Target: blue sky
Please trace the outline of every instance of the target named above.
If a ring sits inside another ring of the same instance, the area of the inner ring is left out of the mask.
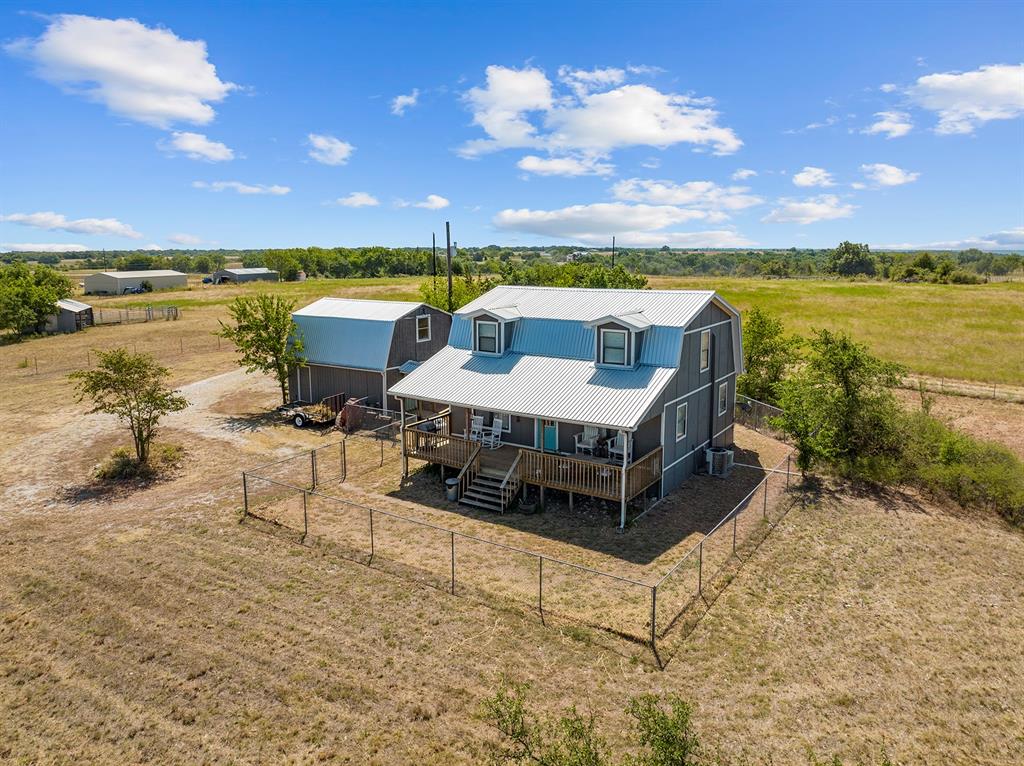
[[[317,245],[427,245],[448,219],[463,245],[565,243],[653,246],[830,246],[845,238],[881,246],[1024,248],[1024,3],[687,4],[682,3],[214,4],[173,3],[15,4],[0,5],[0,248],[273,247]]]

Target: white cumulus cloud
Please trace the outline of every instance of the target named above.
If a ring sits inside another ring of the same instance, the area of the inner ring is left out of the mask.
[[[194,188],[205,189],[216,192],[231,190],[243,195],[286,195],[291,191],[290,187],[279,185],[248,184],[237,181],[218,181],[214,182],[194,181],[192,185]]]
[[[191,159],[215,162],[234,160],[234,151],[223,143],[208,139],[205,135],[193,132],[182,132],[176,131],[171,133],[171,138],[158,144],[164,151],[182,153]]]
[[[912,130],[913,124],[908,113],[900,111],[882,111],[875,113],[876,121],[861,131],[865,134],[883,134],[889,139],[904,136]]]
[[[937,113],[939,120],[934,132],[941,134],[969,134],[985,122],[1018,117],[1024,114],[1024,64],[1011,65],[989,65],[967,72],[936,73],[920,77],[905,93],[917,106]]]
[[[622,83],[626,73],[619,69],[581,70],[563,69],[561,80],[568,90],[556,95],[554,85],[544,72],[534,67],[519,69],[493,65],[486,68],[486,86],[471,88],[463,98],[473,115],[473,121],[488,137],[469,141],[458,148],[461,156],[471,158],[490,152],[513,148],[541,149],[557,154],[577,153],[600,158],[617,149],[634,146],[666,147],[685,142],[721,155],[733,153],[743,145],[732,129],[718,125],[719,113],[712,108],[710,99],[662,92],[648,85]]]
[[[799,172],[794,174],[791,181],[796,185],[802,187],[828,187],[836,185],[830,173],[822,168],[811,166],[806,166]]]
[[[70,92],[105,105],[113,113],[164,129],[176,122],[207,124],[216,116],[212,104],[220,103],[237,85],[220,79],[213,64],[209,61],[205,41],[181,39],[170,29],[149,27],[133,19],[104,19],[81,15],[62,14],[48,17],[48,27],[39,37],[16,40],[6,46],[6,51],[31,61],[39,77]]]
[[[802,225],[828,220],[847,218],[853,215],[856,206],[841,202],[837,195],[826,195],[800,200],[788,198],[782,198],[777,201],[778,206],[762,219],[763,223],[796,223]]]
[[[355,149],[353,145],[334,136],[310,133],[307,138],[310,145],[309,156],[319,163],[334,166],[346,164],[349,158]]]
[[[420,93],[418,89],[414,88],[411,93],[397,96],[392,99],[391,104],[391,113],[397,116],[403,116],[406,110],[417,105],[418,100]]]
[[[744,180],[758,175],[757,171],[745,168],[740,168],[731,175],[732,180]]]
[[[417,202],[412,202],[400,199],[395,201],[395,207],[413,207],[431,210],[437,210],[445,208],[450,205],[450,201],[445,197],[435,194],[428,194],[424,200]]]
[[[355,191],[344,197],[338,198],[335,202],[337,205],[354,208],[376,206],[380,204],[378,199],[369,193],[360,191]]]
[[[763,203],[764,199],[748,193],[750,188],[741,186],[730,186],[724,187],[710,181],[693,181],[680,183],[664,180],[656,180],[633,178],[620,181],[612,186],[612,193],[618,200],[664,205],[675,205],[707,210],[728,211],[737,211]]]
[[[61,243],[0,243],[0,249],[11,252],[40,252],[51,253],[82,252],[90,249],[83,244]]]
[[[566,176],[571,177],[589,175],[607,176],[614,172],[614,166],[608,163],[602,162],[595,158],[586,156],[578,158],[569,156],[551,157],[546,158],[534,155],[527,155],[518,161],[517,167],[527,172],[544,176]]]
[[[917,250],[922,249],[947,250],[960,250],[972,248],[987,250],[1019,250],[1024,249],[1024,227],[1017,227],[976,237],[969,237],[957,240],[935,241],[923,243],[903,243],[878,245],[879,249]]]
[[[887,187],[903,185],[919,179],[920,173],[908,171],[895,166],[883,163],[874,163],[872,164],[861,164],[860,169],[867,179],[877,185]]]
[[[117,236],[135,239],[139,239],[143,236],[130,226],[114,218],[92,218],[68,219],[65,215],[51,211],[32,213],[16,213],[0,216],[0,222],[14,223],[46,230],[59,230],[76,233]]]

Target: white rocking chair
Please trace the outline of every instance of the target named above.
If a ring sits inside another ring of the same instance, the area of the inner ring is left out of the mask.
[[[468,438],[472,441],[480,441],[483,434],[483,416],[473,416],[471,420],[471,424]]]
[[[600,435],[599,431],[596,427],[590,426],[584,426],[584,431],[574,435],[575,447],[576,454],[586,454],[593,455]]]
[[[484,432],[482,436],[482,445],[488,449],[496,449],[501,447],[501,440],[502,422],[500,418],[495,418],[490,429]]]
[[[616,436],[613,440],[609,442],[608,447],[609,458],[613,459],[617,458],[618,462],[623,462],[625,449],[623,436],[621,434]]]

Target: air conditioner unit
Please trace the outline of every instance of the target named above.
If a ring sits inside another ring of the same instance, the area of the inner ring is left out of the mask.
[[[715,476],[728,476],[734,464],[734,454],[733,450],[722,447],[714,447],[705,450],[705,454],[708,474]]]

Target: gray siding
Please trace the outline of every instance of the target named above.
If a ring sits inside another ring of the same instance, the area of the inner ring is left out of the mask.
[[[383,394],[383,380],[382,373],[311,364],[304,367],[293,369],[289,377],[289,389],[291,398],[314,402],[335,394],[343,393],[348,397],[366,397],[370,406],[380,406]]]
[[[424,361],[434,355],[447,344],[451,325],[451,316],[444,312],[429,306],[425,306],[396,321],[388,361],[388,367],[397,367],[409,360]],[[431,336],[429,341],[417,342],[415,317],[424,314],[430,315]]]
[[[663,415],[664,454],[663,492],[668,493],[684,482],[704,460],[703,449],[710,436],[725,431],[713,440],[715,446],[732,444],[733,407],[735,400],[735,366],[733,348],[733,322],[728,322],[730,315],[712,303],[687,327],[678,371],[647,414],[647,420]],[[717,325],[711,328],[712,342],[711,370],[700,372],[700,328]],[[687,425],[685,437],[677,442],[675,430],[676,416],[675,408],[685,402],[687,406]],[[728,400],[725,414],[719,417],[717,407],[717,385],[713,381],[728,382]]]

